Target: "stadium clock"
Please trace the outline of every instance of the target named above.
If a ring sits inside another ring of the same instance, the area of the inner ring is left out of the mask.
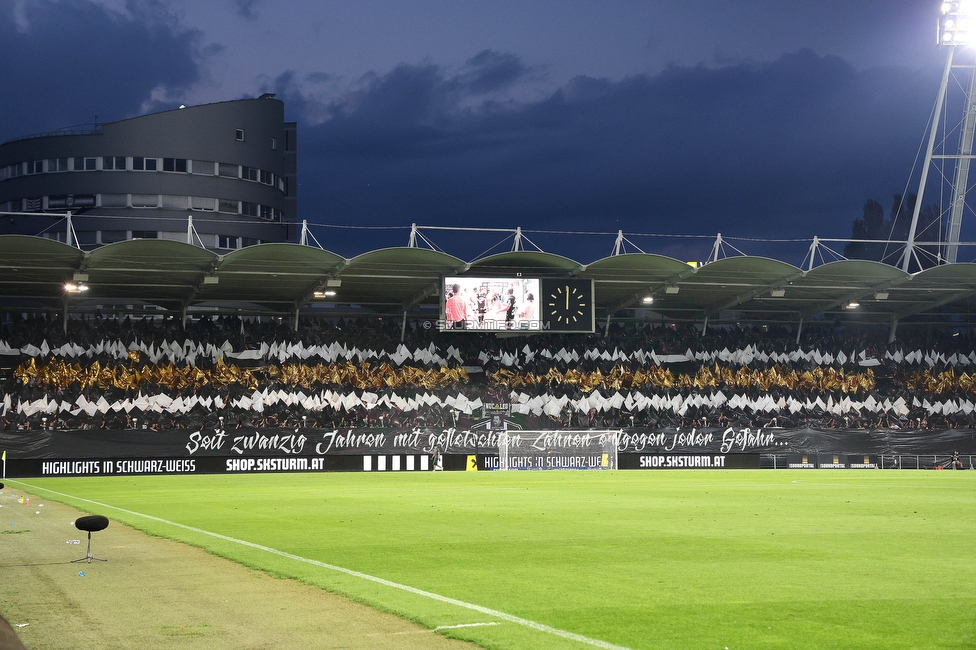
[[[591,280],[571,279],[544,279],[542,283],[542,316],[543,328],[556,331],[593,332],[593,319],[592,284]]]

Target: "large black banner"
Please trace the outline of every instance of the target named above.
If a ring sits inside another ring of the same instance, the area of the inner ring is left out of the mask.
[[[0,431],[0,451],[6,451],[9,476],[226,472],[237,471],[321,471],[379,469],[396,463],[397,468],[427,469],[427,459],[435,447],[446,456],[477,459],[484,470],[497,460],[500,431],[412,429],[369,429],[263,429],[11,431]],[[575,458],[599,449],[617,448],[620,468],[647,469],[755,466],[760,455],[776,455],[786,467],[872,467],[879,457],[909,455],[922,456],[976,455],[976,431],[967,428],[935,431],[727,428],[597,431],[578,430],[510,431],[508,445],[512,455]]]

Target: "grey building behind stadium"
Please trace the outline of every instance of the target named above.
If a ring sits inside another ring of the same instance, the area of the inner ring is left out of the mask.
[[[163,239],[187,242],[190,217],[195,231],[192,243],[217,251],[232,250],[259,243],[294,241],[297,212],[297,179],[296,124],[284,121],[284,104],[268,93],[257,98],[186,107],[90,127],[84,130],[23,137],[0,145],[0,212],[21,213],[0,215],[0,234],[39,235],[64,242],[69,238],[64,217],[42,213],[72,213],[73,243],[84,249],[131,239]]]

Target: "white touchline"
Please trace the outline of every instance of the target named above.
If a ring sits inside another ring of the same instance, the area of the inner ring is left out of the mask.
[[[111,509],[176,527],[266,552],[289,559],[342,573],[445,603],[464,608],[566,639],[608,650],[631,650],[625,647],[566,631],[489,608],[448,597],[353,570],[293,554],[269,547],[138,512],[80,497],[59,492],[24,482],[7,479],[11,483],[17,483],[29,488]]]
[[[497,622],[481,622],[479,623],[458,624],[454,625],[444,625],[435,627],[433,631],[438,631],[446,629],[453,629],[470,627],[493,626],[501,624]]]

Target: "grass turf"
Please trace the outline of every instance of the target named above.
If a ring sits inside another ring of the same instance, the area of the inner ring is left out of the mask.
[[[635,648],[963,648],[976,646],[976,590],[970,573],[976,537],[976,472],[741,471],[408,473],[293,474],[33,479],[24,483],[162,518],[380,577],[610,643]],[[111,517],[151,533],[191,543],[273,574],[296,577],[432,626],[489,621],[489,616],[148,519],[64,498],[64,502]],[[511,623],[496,626],[455,628],[446,633],[492,648],[578,647],[582,645]]]

